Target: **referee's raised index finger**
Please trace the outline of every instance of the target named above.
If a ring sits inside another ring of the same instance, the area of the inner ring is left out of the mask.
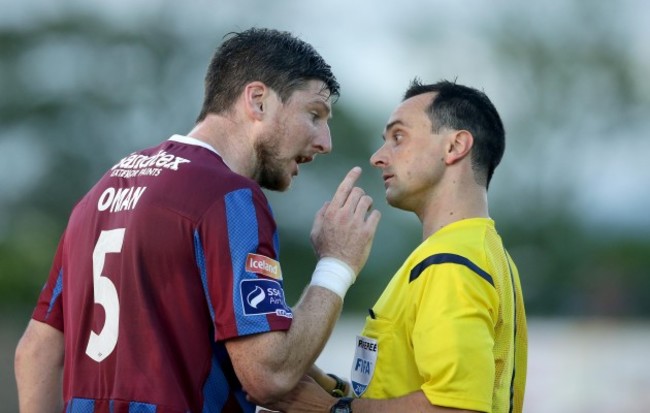
[[[361,173],[361,167],[356,166],[350,170],[339,185],[334,196],[332,200],[332,204],[339,206],[343,205],[347,199]]]

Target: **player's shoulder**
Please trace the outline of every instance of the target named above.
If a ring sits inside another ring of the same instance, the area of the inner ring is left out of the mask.
[[[262,195],[261,188],[254,180],[234,172],[226,163],[219,153],[207,145],[197,144],[196,140],[187,141],[180,140],[181,136],[175,136],[157,146],[141,151],[149,156],[168,159],[173,167],[177,165],[177,170],[185,168],[187,184],[191,186],[205,186],[206,190],[216,189],[220,192],[227,192],[241,190],[249,190]]]

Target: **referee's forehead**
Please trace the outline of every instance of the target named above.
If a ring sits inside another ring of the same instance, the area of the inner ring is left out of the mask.
[[[413,127],[424,123],[424,126],[430,126],[430,120],[427,114],[427,109],[431,102],[434,96],[433,92],[414,96],[405,100],[398,105],[390,116],[385,128],[385,132],[388,132],[390,129],[398,126]]]

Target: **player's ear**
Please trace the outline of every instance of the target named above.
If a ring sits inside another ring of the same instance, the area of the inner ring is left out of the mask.
[[[245,111],[248,116],[254,120],[261,121],[264,117],[266,113],[268,101],[272,91],[263,83],[255,80],[254,82],[248,83],[244,88],[243,96]]]
[[[448,142],[447,147],[447,151],[445,155],[445,163],[449,165],[454,164],[468,155],[473,145],[473,136],[468,130],[453,130],[447,136]]]

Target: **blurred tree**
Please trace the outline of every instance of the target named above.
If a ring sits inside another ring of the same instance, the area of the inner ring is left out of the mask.
[[[601,216],[599,202],[581,203],[585,193],[610,193],[608,201],[616,196],[607,183],[616,181],[606,176],[614,163],[618,147],[635,148],[639,130],[647,131],[649,127],[650,96],[646,77],[642,76],[644,64],[632,50],[634,31],[630,27],[631,8],[618,5],[575,0],[563,4],[564,13],[558,13],[557,5],[520,5],[504,9],[499,19],[485,25],[483,29],[493,48],[492,58],[498,59],[500,76],[507,81],[501,84],[516,103],[513,116],[505,120],[509,134],[509,152],[498,177],[505,184],[500,186],[502,197],[496,209],[504,234],[519,265],[527,296],[528,311],[533,314],[593,316],[648,316],[650,292],[650,220],[639,221],[636,226],[624,229],[619,227],[624,220],[619,216]],[[525,202],[511,203],[508,196],[514,193]],[[641,201],[641,197],[628,200],[628,210],[634,210],[632,203]],[[598,158],[597,162],[587,163],[588,158]]]
[[[0,228],[0,306],[33,305],[46,276],[60,235],[73,205],[116,160],[133,150],[158,142],[171,134],[189,130],[198,111],[202,97],[202,78],[210,56],[206,51],[216,46],[210,41],[198,41],[196,32],[178,31],[157,19],[142,19],[135,28],[122,27],[115,22],[92,15],[71,13],[62,17],[40,22],[36,25],[0,29],[0,68],[3,93],[0,97],[0,148],[6,148],[13,161],[1,167]],[[331,193],[347,169],[370,153],[368,131],[340,105],[336,105],[332,126],[337,157],[324,157],[306,168],[298,182],[303,187],[286,194],[268,193],[281,226],[283,262],[288,273],[297,275],[287,284],[289,301],[294,302],[309,279],[314,260],[308,236],[313,214]],[[369,295],[358,289],[358,294],[367,297],[365,307],[384,283],[383,278]],[[365,173],[362,182],[367,183],[371,175]]]
[[[220,37],[199,31],[201,26],[177,28],[173,10],[137,19],[131,24],[87,14],[68,13],[29,24],[0,28],[0,151],[5,159],[0,166],[0,301],[2,306],[33,305],[47,273],[57,243],[71,208],[105,170],[126,153],[190,129],[202,100],[202,77],[211,51]],[[581,26],[600,26],[604,35],[574,34],[575,20],[568,19],[549,25],[522,18],[516,8],[479,30],[489,46],[487,57],[504,82],[496,99],[509,94],[515,104],[502,110],[508,131],[508,151],[491,190],[492,212],[522,275],[529,315],[650,316],[650,239],[646,233],[617,231],[611,222],[588,221],[583,207],[576,203],[577,153],[563,149],[607,140],[623,127],[643,127],[650,100],[638,75],[643,67],[618,45],[626,41],[604,11],[576,1],[576,7],[591,8],[582,14]],[[295,302],[310,277],[315,260],[308,237],[313,216],[351,166],[360,164],[365,170],[361,183],[384,214],[369,262],[346,300],[346,310],[364,310],[372,305],[394,271],[419,242],[420,228],[414,216],[386,206],[379,174],[367,165],[369,155],[379,146],[384,119],[364,122],[360,112],[338,103],[331,123],[335,155],[320,158],[302,170],[291,191],[285,194],[268,193],[280,227],[282,258],[289,302]],[[404,32],[410,51],[427,50],[446,39],[424,23]],[[437,61],[429,63],[436,74]]]
[[[190,57],[193,49],[186,39],[154,21],[145,22],[133,30],[127,30],[93,16],[71,14],[64,17],[29,25],[5,28],[0,31],[0,78],[2,93],[0,97],[0,143],[7,161],[2,168],[2,191],[0,195],[0,301],[5,305],[33,303],[45,278],[59,238],[73,204],[115,160],[138,147],[162,139],[181,122],[188,125],[192,117],[174,105],[174,92],[185,85],[183,58]]]

